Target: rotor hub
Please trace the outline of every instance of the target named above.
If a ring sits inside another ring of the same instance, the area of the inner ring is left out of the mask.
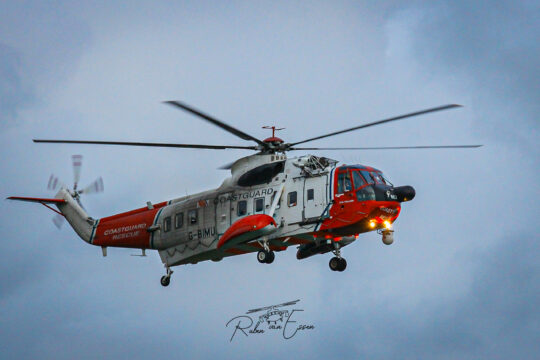
[[[278,145],[284,143],[284,141],[280,138],[274,136],[263,140],[263,142],[268,143],[275,145]]]

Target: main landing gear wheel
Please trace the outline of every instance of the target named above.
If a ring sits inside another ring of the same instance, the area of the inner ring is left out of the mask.
[[[339,271],[341,272],[345,270],[347,265],[347,263],[345,259],[343,258],[334,257],[330,260],[329,265],[330,269],[333,271]]]
[[[162,276],[160,280],[161,285],[165,287],[169,285],[170,283],[170,279],[173,272],[169,267],[166,267],[167,272],[166,275]]]
[[[269,264],[273,262],[275,258],[275,255],[273,251],[266,251],[262,250],[257,253],[257,259],[260,263],[264,263]]]
[[[270,264],[274,261],[275,257],[275,253],[272,251],[270,251],[267,258],[266,263],[269,264]]]
[[[166,287],[167,286],[170,284],[170,276],[163,275],[165,276],[162,276],[160,281],[162,286]]]

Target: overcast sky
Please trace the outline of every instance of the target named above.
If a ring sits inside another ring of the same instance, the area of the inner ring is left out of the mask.
[[[318,152],[347,164],[360,163],[380,168],[394,184],[415,186],[417,197],[405,205],[395,226],[395,244],[385,247],[376,233],[365,234],[342,252],[349,265],[343,274],[328,270],[329,253],[297,262],[294,248],[278,254],[272,266],[260,265],[253,254],[176,268],[168,289],[158,283],[164,271],[156,251],[143,258],[130,256],[135,250],[111,249],[104,259],[99,248],[86,244],[67,226],[58,231],[51,221],[53,213],[38,205],[0,201],[0,352],[7,358],[271,358],[418,359],[539,358],[540,298],[538,217],[539,183],[539,5],[534,1],[385,2],[384,6],[371,1],[295,2],[198,2],[182,1],[78,2],[3,1],[0,7],[0,196],[54,196],[45,188],[51,172],[71,184],[71,154],[83,154],[82,184],[103,176],[106,193],[82,198],[89,213],[97,218],[219,186],[228,173],[218,167],[250,153],[233,150],[224,151],[33,144],[31,138],[55,138],[246,145],[242,140],[193,117],[160,103],[165,100],[183,100],[261,139],[269,135],[264,124],[287,128],[278,135],[290,142],[399,114],[448,103],[459,103],[466,107],[320,140],[314,146],[362,146],[484,144],[479,150]],[[224,324],[249,309],[299,299],[299,321],[316,327],[285,341],[279,334],[240,336],[229,342],[232,331]]]

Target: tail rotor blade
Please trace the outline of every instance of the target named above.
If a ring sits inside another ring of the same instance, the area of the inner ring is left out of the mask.
[[[99,193],[104,191],[104,187],[102,178],[100,177],[97,179],[92,183],[79,191],[79,194],[82,194]]]
[[[65,184],[60,181],[54,174],[51,174],[49,179],[47,189],[50,190],[55,190],[59,188],[66,188]]]
[[[54,216],[52,220],[55,226],[59,229],[61,229],[62,226],[65,221],[65,219],[63,215],[57,214],[58,215]]]
[[[73,167],[74,179],[74,185],[73,190],[76,190],[80,177],[81,168],[82,164],[82,155],[73,155],[72,158]]]

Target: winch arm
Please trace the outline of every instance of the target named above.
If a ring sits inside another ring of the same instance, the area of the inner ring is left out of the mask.
[[[279,188],[275,197],[273,201],[268,215],[271,217],[273,217],[274,213],[284,191],[283,192],[285,184],[286,183],[282,183]]]

